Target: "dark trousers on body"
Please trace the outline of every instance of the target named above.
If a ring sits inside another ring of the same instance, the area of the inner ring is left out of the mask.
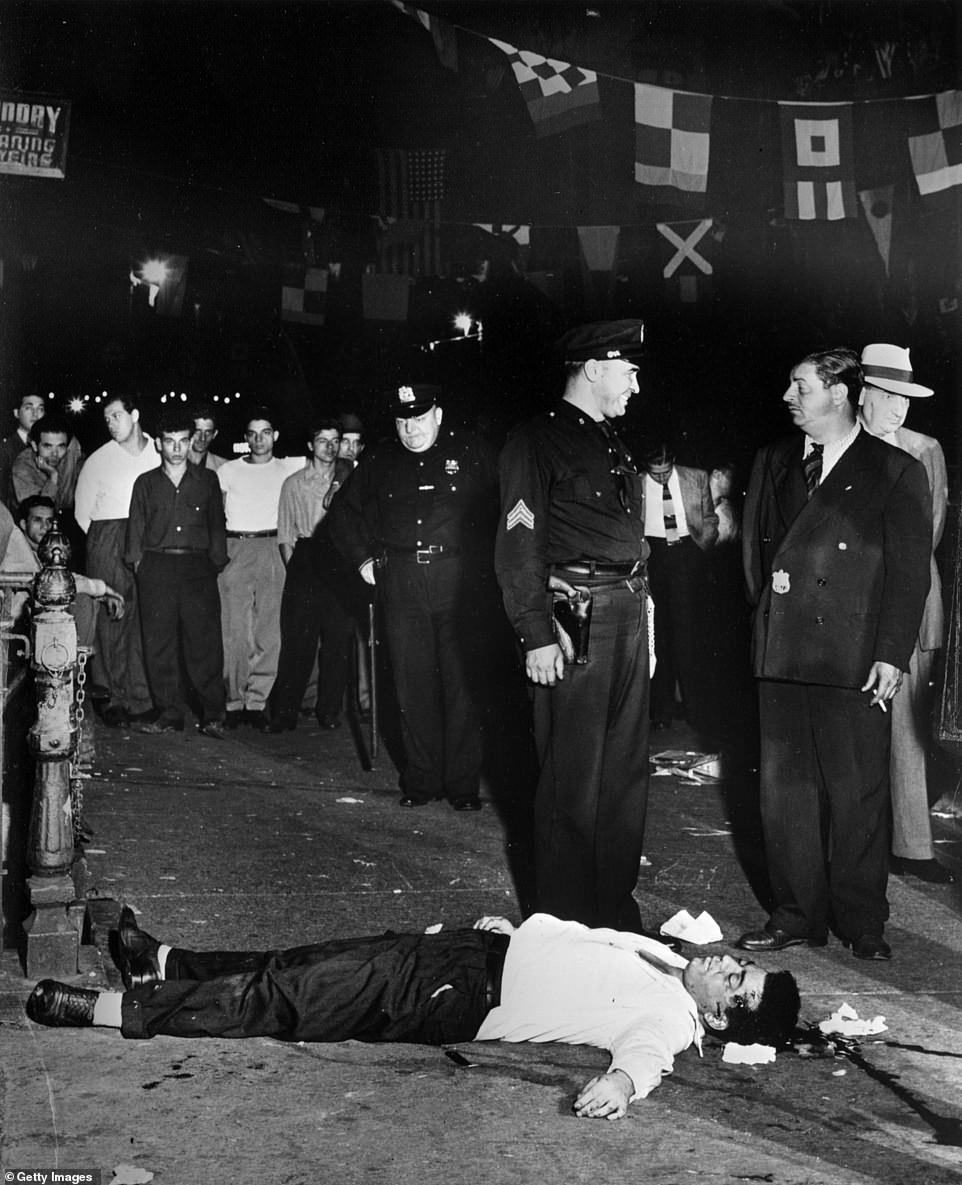
[[[92,521],[87,536],[87,576],[102,579],[125,598],[125,613],[121,619],[111,619],[103,609],[98,609],[95,630],[95,650],[91,682],[95,692],[102,691],[107,697],[109,707],[120,707],[134,715],[150,711],[153,706],[144,663],[137,585],[133,572],[123,563],[127,519]]]
[[[305,694],[320,643],[316,715],[334,717],[340,712],[347,683],[351,648],[354,634],[354,619],[343,604],[337,585],[338,572],[326,569],[327,564],[342,563],[330,547],[315,539],[300,539],[297,543],[287,568],[280,612],[281,645],[277,676],[270,697],[270,707],[273,718],[294,721]]]
[[[224,719],[225,710],[220,602],[216,572],[206,553],[178,555],[147,551],[143,556],[137,574],[145,657],[148,677],[155,704],[164,718],[182,720],[187,710],[181,678],[181,661],[199,701],[203,723]]]
[[[761,806],[766,856],[774,901],[772,924],[791,934],[822,938],[831,924],[841,938],[854,940],[864,935],[881,935],[888,913],[886,893],[890,836],[889,779],[890,715],[869,706],[870,695],[853,689],[759,680],[759,705],[761,736]]]
[[[401,783],[406,795],[423,800],[446,797],[452,802],[478,797],[482,749],[479,701],[486,668],[483,641],[489,624],[484,619],[486,600],[476,570],[454,556],[419,565],[412,557],[389,554],[387,565],[379,574],[384,624],[399,711],[404,756]]]
[[[697,732],[709,739],[713,731],[709,688],[712,682],[706,669],[712,657],[708,648],[707,605],[709,570],[706,556],[689,537],[683,537],[669,547],[663,539],[649,538],[648,576],[655,607],[655,641],[656,669],[651,681],[651,715],[654,720],[671,722],[677,682],[680,686],[688,721]]]
[[[534,725],[540,772],[535,801],[536,910],[589,925],[637,932],[642,924],[634,893],[642,853],[648,793],[649,671],[645,594],[624,589],[595,591],[590,629],[589,658],[587,665],[569,665],[555,688],[534,687]]]
[[[432,1044],[473,1040],[490,1008],[498,1004],[501,967],[509,939],[504,935],[478,930],[454,930],[433,935],[392,934],[332,941],[277,951],[196,953],[174,948],[168,956],[165,981],[124,992],[122,1007],[122,1032],[127,1038],[148,1038],[160,1034],[182,1037],[272,1037],[292,1041],[333,1042],[351,1039],[373,1042],[408,1042]]]

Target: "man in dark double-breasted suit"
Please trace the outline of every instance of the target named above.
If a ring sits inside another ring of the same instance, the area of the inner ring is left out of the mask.
[[[800,433],[761,450],[756,458],[745,505],[743,551],[749,593],[754,604],[753,669],[758,682],[761,741],[761,811],[774,908],[765,929],[745,933],[738,943],[743,949],[773,951],[795,944],[824,945],[831,927],[858,958],[887,959],[892,954],[883,936],[887,907],[890,705],[908,668],[928,588],[931,511],[925,470],[915,459],[860,430],[855,411],[863,379],[856,354],[840,349],[807,356],[793,369],[784,400]]]

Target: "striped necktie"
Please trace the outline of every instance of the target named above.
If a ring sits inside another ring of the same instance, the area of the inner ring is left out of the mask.
[[[667,546],[671,546],[677,543],[679,539],[676,516],[673,501],[668,482],[663,484],[662,505],[666,542]]]
[[[823,451],[824,445],[816,443],[812,443],[809,453],[804,457],[802,462],[806,485],[808,498],[811,499],[820,482],[822,470]]]

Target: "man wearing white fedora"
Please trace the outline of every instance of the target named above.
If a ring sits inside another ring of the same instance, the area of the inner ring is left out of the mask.
[[[934,857],[928,795],[927,756],[932,700],[932,676],[936,653],[944,641],[944,615],[940,577],[934,556],[944,530],[948,497],[947,469],[943,451],[937,439],[903,427],[912,399],[932,397],[933,390],[915,382],[908,349],[889,344],[868,344],[860,355],[865,381],[859,401],[859,421],[867,431],[910,454],[925,466],[931,496],[932,516],[932,554],[930,558],[930,586],[914,651],[900,691],[892,703],[892,733],[890,771],[893,824],[891,870],[899,875],[910,875],[932,883],[952,883],[954,874]]]

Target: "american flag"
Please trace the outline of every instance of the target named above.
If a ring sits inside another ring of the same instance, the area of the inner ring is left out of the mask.
[[[379,271],[407,275],[437,275],[441,273],[440,203],[443,197],[445,153],[441,150],[379,149],[377,153],[379,222],[380,232],[378,241]]]

